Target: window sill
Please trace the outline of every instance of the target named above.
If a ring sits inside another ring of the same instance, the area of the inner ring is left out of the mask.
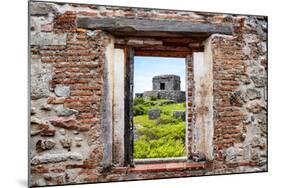
[[[187,162],[188,158],[186,157],[171,157],[169,158],[152,158],[136,159],[134,160],[134,164],[146,164],[163,163],[172,162],[176,163],[181,162]]]
[[[129,167],[128,172],[159,172],[174,171],[193,170],[199,170],[206,169],[207,165],[206,166],[206,162],[191,162],[193,163],[185,162],[170,162],[168,163],[149,164],[143,164],[135,165],[135,167],[130,168]]]
[[[138,164],[133,167],[116,167],[112,170],[115,172],[120,173],[138,173],[157,172],[171,172],[175,171],[194,170],[203,170],[208,168],[209,167],[209,163],[205,161],[201,162],[172,162],[158,163],[142,164]]]

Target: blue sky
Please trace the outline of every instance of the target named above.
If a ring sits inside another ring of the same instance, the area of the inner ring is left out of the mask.
[[[134,93],[143,93],[141,92],[152,90],[152,77],[157,75],[168,74],[173,74],[177,75],[181,77],[181,90],[185,90],[185,59],[183,58],[177,58],[155,57],[135,56],[134,59]]]

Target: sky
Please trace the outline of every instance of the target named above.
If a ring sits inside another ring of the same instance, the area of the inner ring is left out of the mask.
[[[152,90],[152,77],[153,77],[157,75],[168,74],[172,74],[177,75],[181,77],[181,90],[185,90],[185,59],[183,58],[157,57],[135,56],[134,59],[134,93],[141,93],[145,91],[149,91]]]

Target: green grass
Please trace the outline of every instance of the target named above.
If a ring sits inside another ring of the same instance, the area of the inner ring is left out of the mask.
[[[162,112],[165,114],[170,113],[172,113],[172,111],[177,111],[175,110],[179,111],[183,111],[185,110],[184,103],[174,103],[176,104],[172,104],[160,106],[156,106],[157,109],[158,107],[161,111]]]
[[[136,98],[134,102],[134,113],[136,109],[143,109],[135,113],[134,119],[134,123],[137,128],[136,133],[139,139],[134,142],[134,158],[153,158],[174,157],[185,156],[185,122],[172,116],[172,111],[179,110],[185,111],[185,107],[184,103],[162,104],[168,101],[166,100],[145,100]],[[156,120],[149,120],[148,118],[147,111],[152,108],[159,108],[161,111],[161,116]]]
[[[150,100],[144,100],[141,98],[136,98],[134,101],[134,115],[136,116],[140,115],[147,114],[147,111],[152,108],[157,108],[161,110],[161,113],[166,114],[168,115],[172,113],[172,111],[184,111],[185,109],[185,103],[180,103],[166,104],[164,105],[162,104],[170,100],[166,100],[160,99],[154,101]]]
[[[135,142],[134,147],[135,150],[134,155],[135,158],[155,158],[174,157],[179,157],[184,155],[185,153],[184,149],[184,145],[181,141],[177,140],[167,140],[163,138],[156,140],[148,140],[144,137],[142,137],[137,141]]]

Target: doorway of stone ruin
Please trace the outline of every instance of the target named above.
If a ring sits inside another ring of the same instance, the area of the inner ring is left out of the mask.
[[[165,83],[160,83],[160,90],[165,90]]]

